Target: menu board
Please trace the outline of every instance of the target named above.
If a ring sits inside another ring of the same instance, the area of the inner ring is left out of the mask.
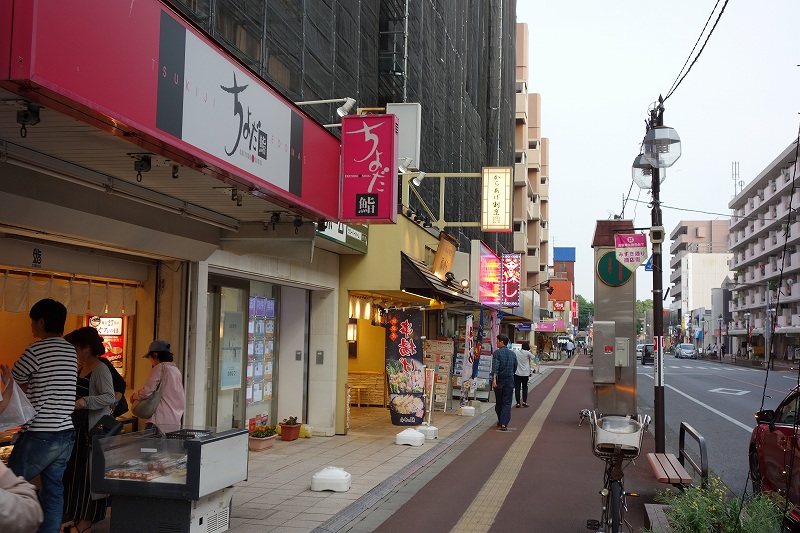
[[[455,345],[454,341],[445,341],[425,340],[423,343],[423,361],[426,367],[434,370],[433,397],[433,408],[446,411],[450,394],[449,387],[449,378],[452,368],[452,364]]]
[[[103,355],[122,376],[124,376],[125,358],[125,346],[124,317],[103,317],[88,315],[86,317],[86,325],[95,328],[103,339],[103,343],[106,351]]]
[[[249,307],[247,353],[247,375],[246,404],[253,404],[272,399],[273,360],[274,339],[277,326],[275,316],[275,299],[261,297],[250,297],[249,302]]]
[[[477,373],[470,395],[474,394],[476,399],[488,399],[490,390],[489,378],[491,373],[492,357],[491,339],[485,335],[481,341],[480,349],[478,351],[479,355]],[[453,395],[461,397],[461,385],[463,380],[461,374],[464,364],[465,359],[464,352],[466,327],[462,325],[459,329],[460,336],[456,346],[456,351],[453,369],[454,373],[452,380]],[[471,346],[477,346],[477,334],[472,340]],[[468,375],[470,374],[469,367],[464,371]]]

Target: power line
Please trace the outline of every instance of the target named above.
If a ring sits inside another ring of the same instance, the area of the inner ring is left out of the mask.
[[[721,18],[721,17],[724,12],[729,0],[725,0],[725,1],[717,17],[702,46],[684,74],[682,76],[679,74],[679,79],[677,83],[673,83],[673,86],[663,100],[666,101],[671,96],[686,77],[702,53]],[[716,10],[716,3],[714,8]],[[712,16],[714,11],[712,9]],[[705,26],[703,30],[705,32]],[[689,56],[691,58],[691,52]],[[692,51],[694,51],[693,47]],[[701,36],[702,38],[702,31]]]

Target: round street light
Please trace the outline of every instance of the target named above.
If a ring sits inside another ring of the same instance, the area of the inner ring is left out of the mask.
[[[645,158],[643,154],[639,154],[635,159],[632,166],[632,176],[634,183],[642,189],[649,190],[652,188],[652,172],[653,168]],[[660,178],[660,183],[663,183],[666,175],[666,171]]]
[[[652,167],[665,168],[672,166],[681,156],[681,144],[680,139],[676,131],[672,128],[667,126],[659,125],[648,130],[643,141],[643,155],[645,159]]]

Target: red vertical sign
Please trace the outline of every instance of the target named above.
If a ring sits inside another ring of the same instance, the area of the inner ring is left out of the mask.
[[[394,114],[344,116],[342,120],[342,188],[341,221],[352,223],[397,223],[397,183],[398,121]]]

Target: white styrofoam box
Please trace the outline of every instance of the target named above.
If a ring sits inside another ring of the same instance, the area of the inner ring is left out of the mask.
[[[401,432],[396,435],[396,444],[400,445],[404,445],[419,446],[424,444],[425,439],[425,435],[419,431],[412,428],[409,428]]]
[[[427,440],[432,440],[438,438],[438,428],[434,426],[422,425],[416,429],[423,434]]]
[[[352,475],[341,468],[329,466],[324,468],[312,476],[311,487],[311,491],[322,491],[329,490],[337,492],[344,492],[350,489],[352,481]]]
[[[461,416],[475,416],[475,407],[469,406],[464,406],[459,408],[458,414]]]

